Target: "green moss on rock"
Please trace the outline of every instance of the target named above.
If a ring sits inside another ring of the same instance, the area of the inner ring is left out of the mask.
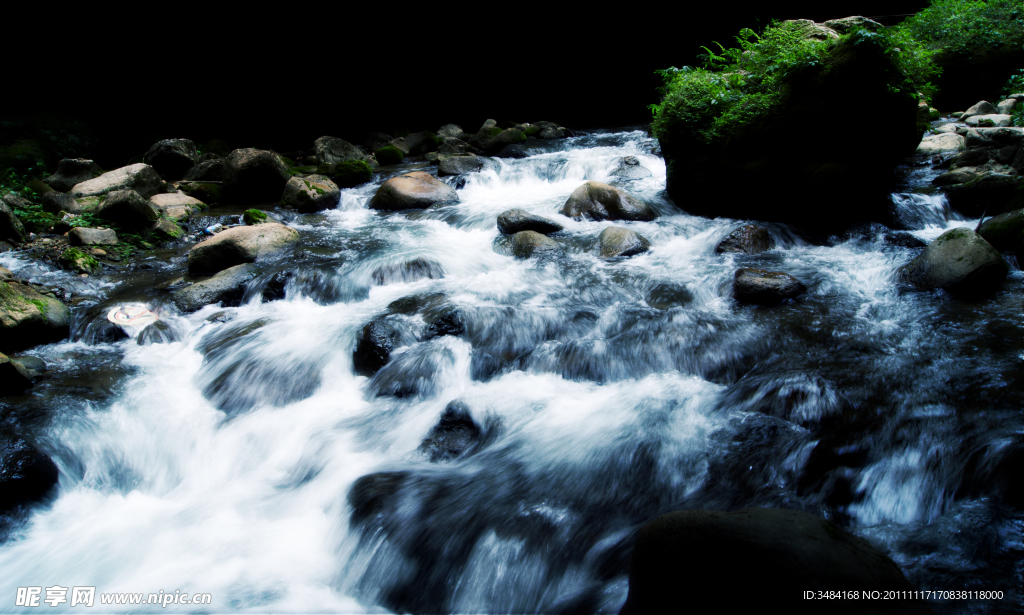
[[[243,220],[246,225],[255,225],[266,222],[268,218],[265,212],[257,209],[248,209],[243,214]]]
[[[368,182],[372,179],[372,170],[367,162],[360,160],[347,160],[342,162],[335,164],[331,170],[330,175],[333,181],[341,188],[346,188],[353,187]]]
[[[391,145],[375,150],[374,155],[379,165],[392,165],[401,163],[404,158],[403,152],[398,148],[392,145]]]
[[[67,268],[80,273],[94,274],[98,272],[101,267],[99,262],[94,258],[71,246],[63,252],[59,258],[60,264]]]

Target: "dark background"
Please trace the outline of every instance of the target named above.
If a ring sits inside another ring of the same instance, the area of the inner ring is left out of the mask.
[[[281,152],[310,148],[317,137],[330,134],[361,144],[367,133],[433,130],[451,121],[474,133],[484,120],[553,121],[572,128],[612,127],[649,123],[647,105],[658,102],[656,68],[699,64],[700,47],[718,41],[729,47],[740,27],[762,28],[772,19],[808,18],[819,21],[852,15],[881,16],[916,12],[929,4],[927,0],[907,1],[722,3],[649,3],[581,4],[566,9],[554,4],[376,4],[292,5],[239,4],[215,14],[206,5],[134,5],[97,14],[95,8],[75,14],[30,15],[8,20],[4,42],[9,52],[8,87],[0,96],[5,121],[15,117],[25,131],[41,124],[72,120],[87,127],[98,160],[106,167],[124,164],[160,138],[224,139],[230,147],[271,147]],[[3,139],[26,138],[9,130]]]

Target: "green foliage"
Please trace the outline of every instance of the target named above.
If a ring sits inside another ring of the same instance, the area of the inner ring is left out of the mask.
[[[398,148],[392,145],[389,145],[379,149],[374,152],[378,164],[383,165],[391,165],[400,163],[404,158],[404,153]]]
[[[263,211],[256,209],[248,209],[243,214],[243,220],[246,225],[256,225],[267,221],[267,215]]]
[[[44,169],[37,167],[31,167],[23,171],[10,167],[0,174],[0,195],[4,195],[12,193],[30,200],[37,200],[41,195],[38,191],[34,189],[33,180],[37,179],[42,173]]]
[[[930,6],[891,29],[905,34],[931,51],[944,51],[971,56],[1004,44],[1018,44],[1024,34],[1024,6],[1020,0],[933,0]]]
[[[1011,74],[1004,87],[1002,92],[1003,96],[1024,92],[1024,67]]]

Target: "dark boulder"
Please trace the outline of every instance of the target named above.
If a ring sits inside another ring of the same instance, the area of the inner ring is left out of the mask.
[[[386,285],[396,283],[407,283],[422,279],[438,279],[443,278],[445,273],[443,267],[435,261],[422,258],[417,258],[405,262],[380,266],[372,272],[371,277],[374,283],[378,285]]]
[[[693,295],[684,285],[675,283],[658,283],[649,289],[645,296],[645,301],[650,307],[661,310],[668,310],[673,308],[686,306],[693,301]]]
[[[364,142],[364,144],[369,151],[375,151],[384,147],[389,146],[393,138],[393,137],[385,133],[379,132],[374,132],[369,134]]]
[[[54,190],[42,195],[40,202],[44,211],[60,215],[64,213],[80,214],[85,210],[71,194],[60,192]]]
[[[21,438],[0,432],[0,513],[9,512],[18,507],[41,500],[54,488],[59,478],[59,470],[50,458]]]
[[[511,242],[511,249],[512,253],[516,258],[525,259],[536,256],[540,257],[555,256],[561,253],[561,248],[558,243],[547,237],[535,231],[527,230],[515,233],[512,237]]]
[[[285,185],[291,176],[283,160],[274,152],[249,148],[233,150],[225,161],[223,173],[223,191],[225,200],[237,203],[274,203],[279,200],[283,192]]]
[[[758,269],[741,268],[736,271],[733,284],[734,298],[741,303],[748,303],[762,305],[775,305],[787,299],[791,299],[805,292],[807,288],[803,283],[786,273],[769,271]]]
[[[138,335],[136,339],[136,343],[141,346],[156,344],[171,343],[179,341],[179,337],[176,331],[165,322],[166,321],[158,320],[143,328]]]
[[[318,165],[342,162],[348,160],[357,160],[364,161],[368,158],[360,149],[348,142],[336,137],[324,136],[317,139],[314,144],[316,160]]]
[[[172,300],[179,310],[183,312],[191,312],[196,311],[207,305],[218,303],[226,307],[239,305],[244,295],[247,285],[257,274],[256,266],[248,263],[226,268],[210,278],[201,280],[174,293]]]
[[[715,253],[759,254],[772,248],[774,243],[768,229],[761,225],[753,224],[746,224],[731,231],[715,248]]]
[[[482,429],[472,418],[469,406],[460,400],[454,400],[447,405],[438,422],[430,431],[422,442],[419,448],[432,462],[447,461],[454,460],[472,453],[481,441]]]
[[[910,233],[904,232],[894,232],[883,235],[883,240],[886,245],[890,246],[917,249],[926,247],[927,243],[919,239]]]
[[[403,138],[409,151],[409,155],[419,156],[431,151],[435,151],[440,144],[440,141],[436,135],[429,131],[422,131],[424,132],[412,133]]]
[[[485,154],[492,156],[503,150],[507,145],[518,145],[526,142],[526,136],[522,131],[517,128],[508,128],[510,129],[501,130],[489,138],[483,139],[479,132],[477,136],[477,143],[472,143],[484,151]]]
[[[983,173],[977,178],[962,184],[947,186],[945,190],[951,207],[970,217],[979,217],[986,212],[989,216],[1024,208],[1024,177],[992,173]]]
[[[1024,208],[998,215],[981,223],[977,231],[979,235],[1000,252],[1013,252],[1019,255],[1024,255]]]
[[[187,139],[166,139],[153,144],[144,157],[144,162],[152,166],[163,179],[169,181],[182,179],[189,170],[194,166],[198,159],[198,154],[194,143]]]
[[[56,191],[67,192],[75,185],[100,176],[103,170],[94,161],[86,159],[61,159],[58,164],[56,172],[43,180],[47,184]]]
[[[494,154],[494,157],[500,158],[521,159],[529,157],[529,153],[522,145],[516,144],[511,144],[505,146]]]
[[[372,181],[372,170],[368,162],[361,160],[347,160],[339,162],[321,165],[320,172],[331,177],[332,179],[339,188],[349,188]]]
[[[27,233],[21,221],[15,214],[9,205],[4,201],[0,201],[0,240],[10,241],[14,243],[23,243],[27,238]]]
[[[463,155],[450,155],[440,156],[438,160],[438,177],[452,176],[456,176],[480,171],[485,167],[487,159],[473,154],[467,154]]]
[[[382,184],[370,201],[369,208],[387,211],[427,208],[436,205],[454,203],[459,202],[459,198],[454,189],[427,173],[423,172],[413,172],[405,175],[391,178]]]
[[[0,397],[19,394],[31,386],[33,382],[33,376],[21,363],[13,360],[0,352]]]
[[[402,150],[390,144],[374,150],[374,154],[375,158],[380,165],[393,165],[401,163],[405,155]]]
[[[449,138],[457,138],[465,132],[460,126],[453,124],[446,124],[438,129],[437,136],[442,139]]]
[[[502,234],[513,235],[521,231],[534,231],[545,235],[561,231],[563,227],[559,224],[549,219],[531,214],[521,209],[512,209],[501,213],[497,218],[497,227]]]
[[[655,219],[656,215],[649,205],[624,191],[604,183],[589,180],[575,190],[560,210],[560,214],[579,220],[586,218],[594,220],[616,220],[649,221]]]
[[[134,190],[129,189],[110,192],[94,212],[96,216],[110,221],[124,228],[137,231],[150,228],[159,218],[159,210],[149,201]]]
[[[111,229],[106,229],[83,227],[77,227],[72,229],[68,233],[68,237],[69,243],[73,246],[96,245],[118,245],[119,239],[115,231]]]
[[[925,248],[920,255],[900,270],[899,274],[902,279],[918,288],[927,290],[941,288],[950,292],[975,295],[988,293],[998,289],[1008,272],[1008,265],[998,251],[977,233],[968,228],[955,228],[944,233]]]
[[[205,182],[218,182],[223,180],[226,158],[217,158],[199,162],[196,164],[185,173],[184,180],[188,181]]]
[[[384,321],[378,319],[367,323],[360,332],[353,355],[353,367],[357,374],[370,377],[374,375],[388,363],[391,354],[399,337],[398,332]]]
[[[347,500],[352,510],[350,519],[352,523],[358,523],[391,509],[391,502],[396,496],[409,477],[409,472],[380,472],[363,476],[354,482],[347,496]]]
[[[424,314],[424,320],[427,324],[423,339],[427,340],[447,335],[454,336],[459,336],[466,332],[465,317],[461,309],[456,306],[444,305],[434,309],[427,310]]]

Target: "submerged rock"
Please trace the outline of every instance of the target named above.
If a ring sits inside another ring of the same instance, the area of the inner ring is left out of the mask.
[[[188,272],[193,275],[212,274],[235,265],[266,260],[279,257],[298,243],[299,235],[297,231],[278,223],[265,223],[254,226],[241,226],[227,229],[192,247],[188,254]]]
[[[170,343],[179,341],[179,337],[175,330],[162,320],[157,320],[140,331],[136,339],[136,343],[143,346],[155,344]]]
[[[749,508],[733,512],[694,510],[671,512],[646,523],[637,536],[629,577],[629,593],[619,615],[681,612],[697,593],[719,596],[722,609],[729,612],[754,612],[764,610],[765,596],[771,596],[772,607],[786,613],[927,613],[931,611],[920,600],[832,600],[826,608],[816,600],[804,600],[805,591],[831,591],[837,588],[864,588],[879,592],[898,591],[913,595],[913,589],[894,562],[869,543],[812,514],[786,509]],[[735,579],[744,579],[744,591],[736,591]]]
[[[545,235],[562,231],[563,227],[558,223],[543,217],[531,214],[521,209],[511,209],[501,213],[497,218],[497,227],[502,234],[513,235],[521,231],[534,231]]]
[[[459,202],[459,197],[455,190],[443,182],[425,172],[414,172],[392,178],[383,183],[369,203],[370,208],[378,210],[388,211],[426,208],[435,205]]]
[[[448,305],[435,310],[429,310],[424,315],[424,320],[427,324],[423,337],[423,341],[443,336],[461,336],[465,331],[465,317],[461,309],[456,306]]]
[[[162,191],[162,181],[159,175],[150,165],[138,163],[110,171],[99,176],[76,184],[70,189],[70,193],[76,198],[95,196],[103,196],[115,191],[133,190],[145,199]]]
[[[651,171],[640,165],[639,159],[634,156],[626,156],[621,159],[619,164],[610,174],[613,178],[621,180],[632,180],[648,178],[653,175]]]
[[[190,139],[164,139],[154,144],[147,152],[144,157],[144,162],[152,166],[163,179],[169,181],[182,179],[185,175],[195,164],[198,159],[198,154],[195,145]]]
[[[512,237],[511,244],[511,248],[513,255],[517,258],[524,259],[536,256],[553,256],[561,253],[561,248],[557,242],[537,232],[528,230],[515,233]]]
[[[62,159],[58,164],[56,172],[42,181],[58,192],[68,192],[76,185],[98,177],[102,174],[102,169],[93,160],[85,159]]]
[[[11,281],[0,281],[0,352],[10,353],[37,345],[49,343],[66,339],[69,333],[71,316],[67,307],[57,299],[40,294],[28,286]]]
[[[979,227],[978,234],[996,249],[1002,252],[1013,252],[1019,255],[1024,255],[1024,209],[1017,210],[1005,213],[984,221]]]
[[[417,258],[402,263],[380,266],[372,272],[371,277],[375,284],[382,285],[397,283],[406,283],[422,279],[439,279],[444,277],[444,268],[435,261],[421,258]]]
[[[768,271],[760,269],[741,268],[736,271],[734,278],[733,290],[735,299],[740,302],[762,305],[775,305],[785,300],[798,296],[807,290],[806,286],[796,278],[783,272]]]
[[[900,270],[901,278],[920,289],[942,289],[956,293],[981,294],[993,291],[999,287],[1008,273],[1008,265],[996,249],[971,229],[955,228],[944,233],[925,248],[921,254]]]
[[[351,518],[351,523],[358,523],[383,512],[391,508],[391,500],[396,496],[403,485],[409,477],[409,472],[383,472],[366,475],[361,477],[354,482],[347,496],[347,500],[352,509]]]
[[[378,319],[367,323],[360,332],[353,355],[353,366],[356,374],[371,377],[387,364],[398,340],[398,332],[383,320]]]
[[[481,441],[482,429],[472,418],[469,407],[460,400],[454,400],[447,405],[438,422],[430,431],[420,445],[419,450],[425,453],[431,462],[449,461],[471,454]]]
[[[650,246],[649,240],[634,231],[619,227],[607,227],[600,234],[598,240],[600,253],[603,258],[628,257],[648,251]]]
[[[759,254],[772,248],[774,243],[767,228],[756,224],[745,224],[729,233],[715,248],[715,253]]]
[[[199,281],[174,293],[172,300],[181,312],[191,312],[196,311],[207,305],[219,303],[226,307],[238,305],[244,295],[245,289],[249,281],[257,275],[257,269],[255,265],[248,263],[226,268],[210,278]]]
[[[585,218],[596,220],[617,220],[650,221],[656,217],[655,213],[647,204],[624,191],[604,183],[593,181],[588,181],[576,189],[571,195],[560,211],[561,214],[579,220]]]

